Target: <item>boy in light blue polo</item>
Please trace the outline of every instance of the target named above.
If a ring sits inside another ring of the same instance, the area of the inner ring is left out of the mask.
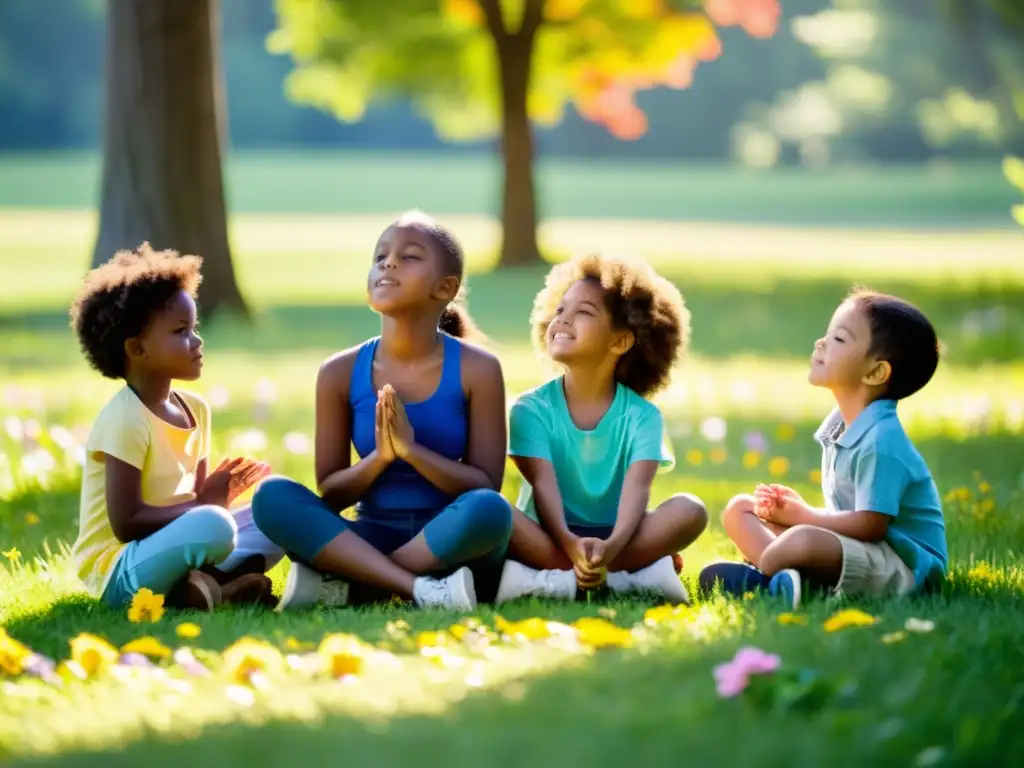
[[[946,536],[939,494],[928,468],[904,430],[897,414],[897,402],[919,391],[932,377],[938,365],[938,342],[933,326],[917,308],[898,298],[858,289],[836,311],[825,336],[816,342],[809,375],[810,384],[831,389],[838,404],[814,435],[823,447],[822,480],[826,509],[813,509],[793,490],[781,485],[758,486],[753,496],[734,497],[723,513],[723,526],[750,564],[720,563],[709,565],[699,577],[703,590],[719,582],[731,593],[764,586],[795,608],[801,603],[802,577],[833,587],[837,593],[899,596],[936,587],[944,578],[948,563]]]

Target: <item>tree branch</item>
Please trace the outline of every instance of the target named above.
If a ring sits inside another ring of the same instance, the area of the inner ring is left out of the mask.
[[[505,28],[500,5],[500,0],[476,0],[484,14],[488,30],[497,43],[501,44],[510,37],[506,28]]]
[[[522,22],[518,35],[527,38],[532,38],[536,33],[543,21],[543,12],[545,0],[525,0],[525,5]]]

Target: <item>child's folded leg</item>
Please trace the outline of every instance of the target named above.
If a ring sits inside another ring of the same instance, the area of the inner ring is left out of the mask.
[[[665,557],[669,558],[683,550],[701,535],[707,526],[708,518],[705,506],[701,500],[689,494],[679,494],[668,499],[648,514],[644,515],[631,540],[608,567],[610,571],[621,571],[634,572],[651,565]]]
[[[763,552],[787,528],[763,521],[754,514],[755,500],[752,495],[739,495],[730,500],[723,511],[721,521],[726,533],[751,565],[758,566]]]
[[[146,587],[157,594],[169,595],[184,579],[187,584],[190,572],[200,570],[204,565],[220,563],[231,553],[236,533],[235,521],[225,509],[212,506],[202,506],[190,510],[174,521],[152,535],[129,544],[120,558],[104,592],[103,599],[108,605],[121,606],[129,603],[136,592]]]
[[[253,519],[251,504],[229,511],[236,524],[237,531],[234,549],[225,560],[207,571],[217,578],[219,583],[224,584],[233,579],[250,574],[262,574],[270,570],[282,560],[285,554],[284,550],[269,539],[256,525]]]

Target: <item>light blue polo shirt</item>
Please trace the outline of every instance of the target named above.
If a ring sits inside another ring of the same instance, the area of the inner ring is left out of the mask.
[[[913,572],[918,589],[941,581],[947,571],[948,555],[944,521],[939,493],[927,465],[907,435],[897,415],[896,400],[881,399],[873,402],[846,428],[838,409],[834,410],[814,434],[823,447],[822,466],[823,493],[829,511],[869,511],[893,516],[885,540]]]
[[[563,380],[561,376],[521,395],[512,408],[510,415],[510,455],[543,459],[552,462],[556,475],[567,525],[610,526],[615,522],[625,476],[630,465],[638,461],[649,460],[658,462],[660,470],[669,471],[676,462],[666,439],[662,414],[657,407],[626,386],[618,383],[611,406],[593,430],[580,430],[572,420],[564,394]],[[517,506],[536,521],[537,516],[531,487],[524,481]]]

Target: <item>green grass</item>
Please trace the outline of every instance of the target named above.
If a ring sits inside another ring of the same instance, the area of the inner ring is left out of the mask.
[[[921,227],[995,227],[1013,229],[1008,208],[1018,201],[1014,188],[1003,179],[998,162],[955,164],[838,167],[821,171],[785,169],[764,173],[718,164],[552,159],[540,158],[537,164],[538,196],[546,218],[625,218],[787,223],[816,227],[825,225]],[[466,154],[301,150],[297,151],[232,153],[227,160],[226,184],[231,208],[235,213],[375,213],[420,207],[438,214],[493,213],[499,209],[500,163],[494,154]],[[0,207],[93,208],[100,188],[100,163],[97,153],[59,153],[0,155]]]
[[[876,625],[827,634],[821,624],[839,606],[817,601],[806,607],[807,626],[780,625],[770,602],[709,600],[688,621],[641,631],[646,605],[638,603],[517,604],[500,611],[504,619],[604,617],[623,627],[638,627],[634,647],[589,653],[544,642],[497,645],[490,657],[459,651],[463,664],[440,665],[408,649],[392,623],[402,618],[416,632],[446,628],[459,616],[393,607],[277,616],[244,608],[188,618],[203,628],[194,642],[175,637],[176,616],[142,627],[84,597],[63,554],[77,529],[77,468],[58,425],[80,442],[97,409],[116,387],[86,370],[67,327],[66,306],[87,257],[90,218],[55,212],[47,219],[0,215],[0,261],[5,283],[0,314],[3,428],[0,438],[0,551],[19,548],[19,565],[0,565],[0,627],[41,653],[67,659],[70,638],[87,631],[118,645],[148,633],[173,646],[187,642],[216,655],[244,635],[285,648],[289,638],[316,644],[326,633],[345,632],[396,651],[397,665],[367,663],[355,683],[274,674],[249,706],[230,699],[224,677],[190,680],[189,690],[143,674],[124,682],[110,677],[54,688],[33,682],[0,681],[0,761],[13,765],[272,765],[288,761],[442,765],[513,764],[565,765],[633,761],[639,764],[865,765],[1007,764],[1024,746],[1019,710],[1024,696],[1024,498],[1024,330],[1024,265],[1010,257],[1011,234],[979,233],[968,241],[978,261],[948,259],[926,277],[906,243],[956,250],[926,233],[859,232],[874,243],[869,257],[852,265],[813,257],[849,246],[843,236],[788,229],[765,254],[763,237],[739,251],[730,228],[708,229],[670,255],[672,238],[644,223],[616,222],[618,238],[639,243],[684,292],[693,315],[693,351],[662,398],[679,465],[656,482],[654,500],[685,490],[701,495],[713,511],[766,476],[770,458],[788,459],[784,481],[820,501],[811,473],[820,458],[810,434],[830,406],[827,395],[804,383],[809,347],[854,279],[913,298],[933,318],[948,348],[943,367],[929,387],[900,408],[944,495],[953,571],[943,594],[896,603],[853,603],[880,619]],[[312,388],[317,365],[328,353],[373,334],[376,320],[362,305],[361,288],[376,217],[310,223],[300,217],[237,217],[233,242],[247,294],[259,313],[254,329],[215,323],[205,330],[208,366],[196,388],[215,402],[215,451],[250,449],[283,473],[311,482],[311,456],[286,449],[285,434],[312,432]],[[503,360],[510,397],[544,378],[526,343],[529,304],[544,275],[538,270],[490,274],[487,225],[459,219],[468,232],[473,270],[471,307]],[[711,669],[747,644],[780,654],[784,670],[816,670],[835,694],[810,711],[717,698]],[[685,579],[691,580],[707,561],[736,554],[715,523],[686,555]],[[32,476],[22,461],[36,446],[10,437],[16,418],[56,460],[54,469]],[[935,630],[888,645],[880,639],[912,617],[932,620]],[[757,431],[771,443],[755,468],[744,464],[745,440]],[[700,425],[711,416],[724,419],[729,429],[722,444],[703,438]],[[593,234],[584,222],[560,230],[567,242]],[[478,617],[493,628],[496,612],[481,606]],[[510,468],[505,491],[512,496],[519,480]],[[286,564],[272,573],[279,587]]]

